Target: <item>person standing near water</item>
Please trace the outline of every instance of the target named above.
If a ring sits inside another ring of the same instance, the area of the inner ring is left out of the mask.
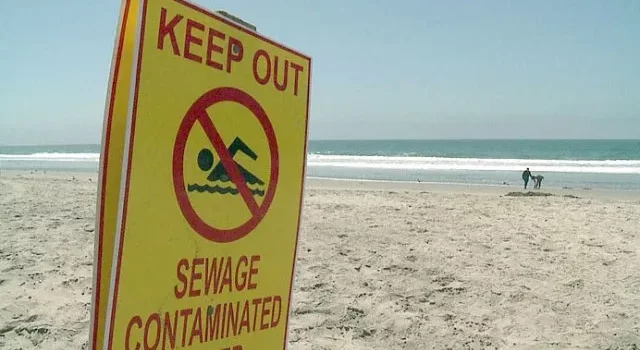
[[[524,182],[524,189],[527,189],[527,185],[529,180],[531,176],[531,172],[530,172],[529,168],[525,168],[527,169],[522,173],[522,178]]]

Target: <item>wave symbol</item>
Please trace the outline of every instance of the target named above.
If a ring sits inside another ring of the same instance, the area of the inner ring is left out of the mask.
[[[215,186],[194,184],[188,184],[187,188],[189,192],[197,192],[201,193],[208,192],[214,194],[223,194],[221,195],[227,194],[236,195],[240,192],[236,188],[230,187],[223,187],[216,185]],[[264,190],[256,189],[250,189],[251,194],[255,196],[264,196],[265,192]]]

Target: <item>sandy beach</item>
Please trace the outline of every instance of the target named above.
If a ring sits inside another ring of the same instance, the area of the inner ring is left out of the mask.
[[[505,196],[510,192],[521,192],[519,186],[494,187],[322,180],[310,178],[307,183],[289,334],[290,349],[639,349],[640,341],[640,194],[635,192],[541,189],[552,196]],[[89,335],[97,173],[3,172],[0,176],[0,349],[86,349]]]

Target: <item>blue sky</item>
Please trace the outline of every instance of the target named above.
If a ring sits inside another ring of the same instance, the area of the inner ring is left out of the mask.
[[[196,0],[198,4],[210,9],[224,9],[256,25],[261,33],[311,55],[314,61],[311,111],[311,139],[357,138],[640,138],[640,1],[631,0],[597,1],[426,1],[410,0],[398,2],[354,0],[296,1],[224,1]],[[100,141],[105,96],[119,8],[119,1],[0,1],[0,144],[39,144],[96,143]]]

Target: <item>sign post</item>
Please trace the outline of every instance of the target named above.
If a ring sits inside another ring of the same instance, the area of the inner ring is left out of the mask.
[[[92,349],[266,349],[285,348],[305,174],[311,58],[256,33],[255,27],[237,24],[226,15],[211,12],[184,0],[138,0],[135,22],[136,33],[133,47],[126,126],[116,129],[125,135],[120,156],[122,164],[118,191],[112,185],[108,190],[118,195],[117,215],[102,216],[116,228],[102,231],[100,241],[113,239],[108,252],[102,251],[102,262],[109,261],[109,269],[97,267],[96,272],[110,277],[96,292],[108,291],[108,299],[94,304]]]

